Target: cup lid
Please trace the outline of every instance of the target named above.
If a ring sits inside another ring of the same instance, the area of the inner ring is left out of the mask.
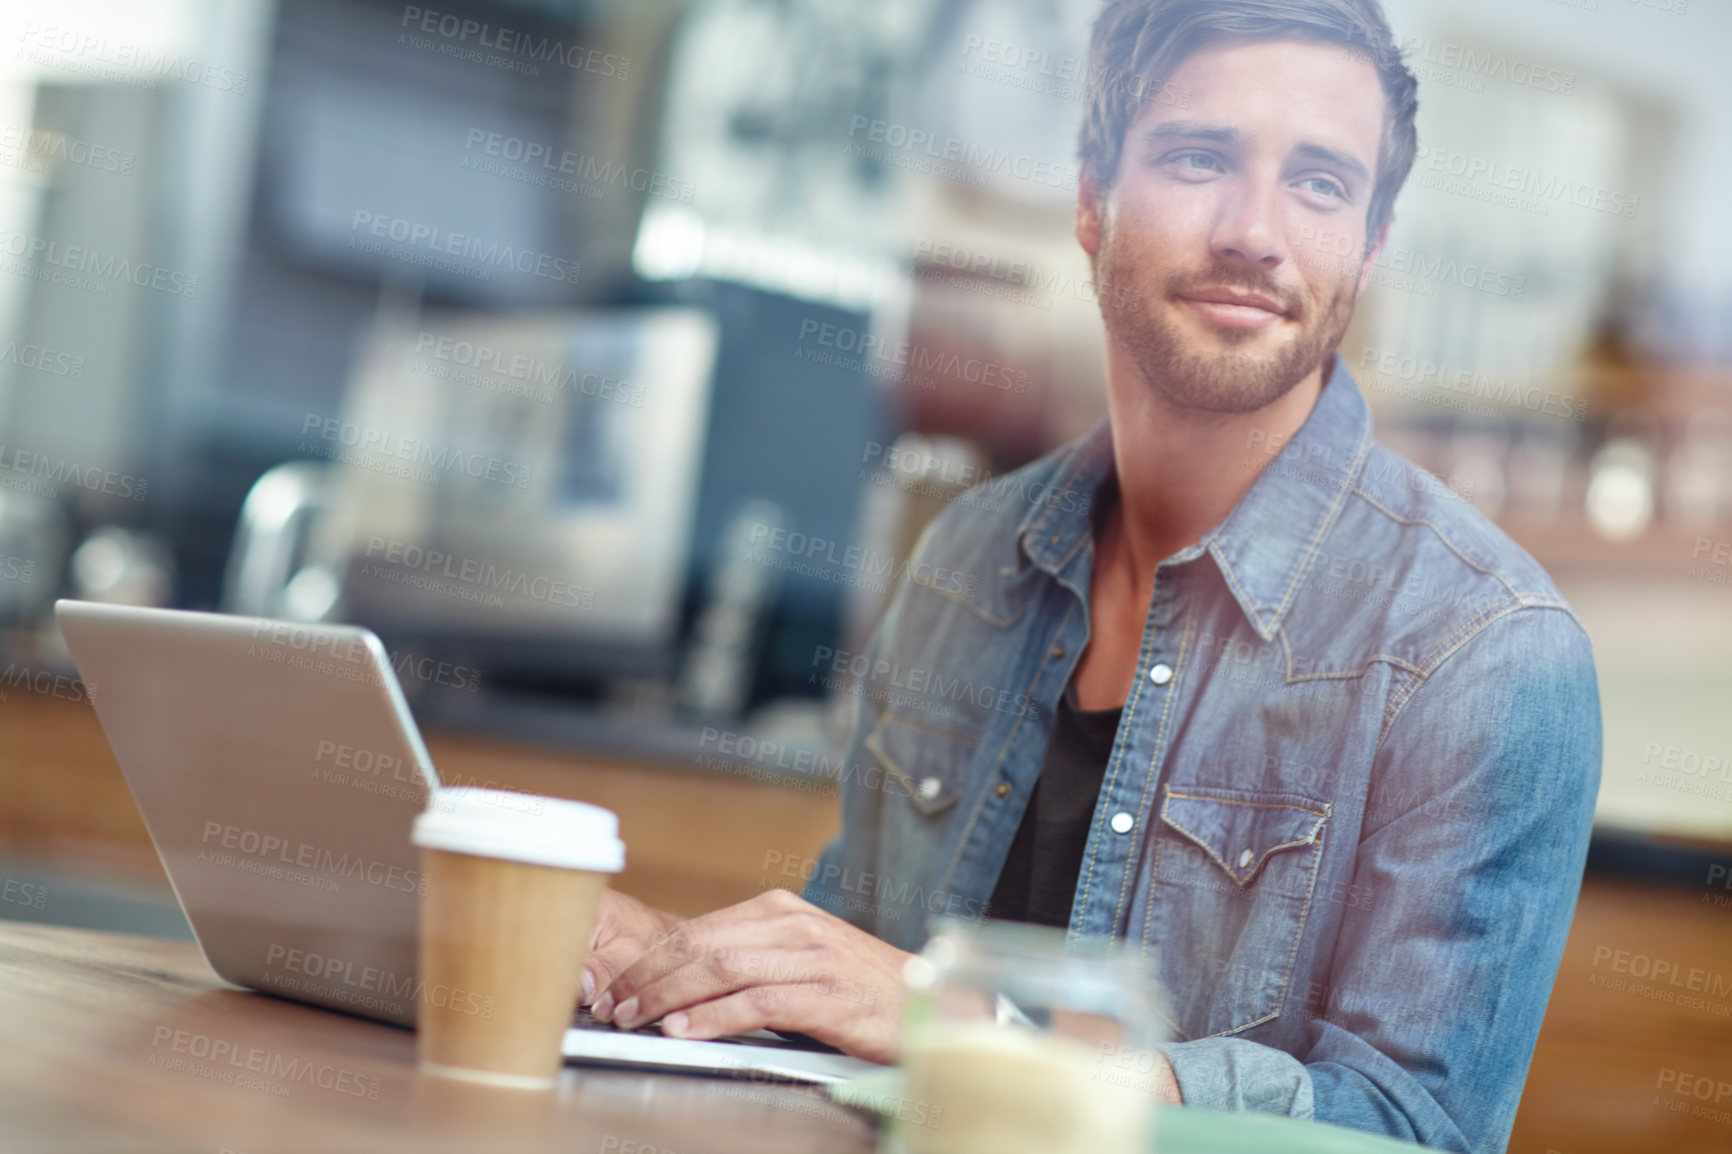
[[[420,847],[566,869],[616,873],[624,868],[625,845],[618,835],[618,818],[612,811],[591,804],[511,791],[468,787],[434,789],[426,808],[413,823],[411,842]]]

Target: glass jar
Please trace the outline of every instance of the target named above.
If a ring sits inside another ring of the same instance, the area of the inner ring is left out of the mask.
[[[909,988],[903,1045],[906,1109],[887,1130],[883,1149],[896,1154],[1142,1154],[1153,1149],[1153,1107],[1164,1062],[1154,1048],[1166,1038],[1153,961],[1117,938],[1070,939],[1057,929],[1004,922],[968,922],[940,919],[925,950],[904,969]]]

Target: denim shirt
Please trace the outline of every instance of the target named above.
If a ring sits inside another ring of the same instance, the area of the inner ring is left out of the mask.
[[[1136,666],[1078,876],[1069,934],[1118,934],[1142,945],[1162,979],[1172,1041],[1163,1047],[1187,1105],[1314,1118],[1461,1152],[1504,1150],[1580,887],[1600,770],[1602,729],[1590,644],[1577,617],[1536,562],[1434,477],[1376,444],[1363,398],[1339,356],[1307,422],[1282,446],[1253,430],[1244,451],[1270,462],[1221,524],[1158,566]],[[1090,638],[1091,502],[1113,465],[1107,426],[956,500],[927,528],[866,654],[860,655],[841,827],[806,885],[807,898],[906,950],[920,949],[936,915],[982,917],[1042,764],[1055,706]]]

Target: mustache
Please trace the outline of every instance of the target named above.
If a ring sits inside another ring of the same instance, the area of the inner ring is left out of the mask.
[[[1239,265],[1217,264],[1201,270],[1174,273],[1167,279],[1166,288],[1170,297],[1211,289],[1224,289],[1264,296],[1277,303],[1284,313],[1295,319],[1302,319],[1307,314],[1303,295],[1288,287],[1284,287],[1268,274]]]

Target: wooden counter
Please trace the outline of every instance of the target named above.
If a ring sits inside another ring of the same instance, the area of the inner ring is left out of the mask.
[[[839,826],[838,801],[834,796],[671,766],[584,757],[504,742],[428,734],[427,742],[436,767],[444,777],[593,802],[616,811],[630,852],[618,887],[656,906],[681,913],[698,913],[744,900],[759,892],[770,875],[764,868],[767,854],[781,854],[777,862],[814,859]],[[108,876],[168,893],[167,879],[90,705],[14,690],[0,697],[0,855],[33,859],[45,865]]]

